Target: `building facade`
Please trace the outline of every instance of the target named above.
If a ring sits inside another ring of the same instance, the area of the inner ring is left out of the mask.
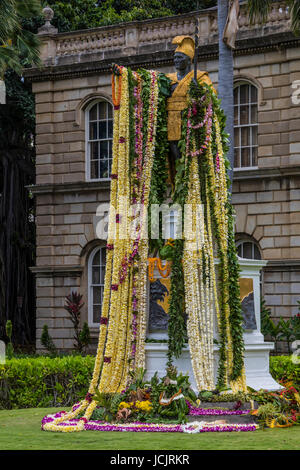
[[[68,314],[64,309],[65,297],[74,289],[84,295],[83,321],[88,321],[95,343],[97,338],[105,267],[105,236],[101,232],[108,214],[113,116],[110,67],[114,63],[169,72],[173,71],[173,53],[172,38],[179,34],[194,35],[195,15],[187,15],[124,24],[68,33],[59,33],[48,23],[41,29],[43,69],[27,69],[26,78],[31,80],[36,102],[36,127],[37,139],[36,184],[31,188],[36,200],[37,250],[36,266],[31,268],[36,275],[37,297],[37,348],[42,349],[40,339],[43,325],[47,324],[52,338],[59,349],[71,349],[73,345],[73,329]],[[292,316],[297,313],[300,294],[300,40],[291,34],[289,14],[284,2],[277,2],[265,26],[250,26],[246,14],[242,9],[234,59],[235,131],[235,160],[233,198],[236,214],[236,236],[239,256],[269,260],[262,276],[262,293],[275,318]],[[217,90],[218,87],[218,38],[216,10],[199,12],[200,43],[199,47],[198,70],[207,70]]]

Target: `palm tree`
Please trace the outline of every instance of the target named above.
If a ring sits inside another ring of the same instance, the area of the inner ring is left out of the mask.
[[[0,78],[3,77],[4,73],[7,68],[11,68],[19,74],[21,74],[24,63],[33,63],[39,66],[39,40],[34,34],[22,27],[22,21],[41,14],[42,13],[40,0],[0,0],[0,9],[1,13],[0,22]],[[23,58],[23,64],[21,62]]]
[[[223,34],[228,16],[229,6],[229,0],[218,0],[218,19],[219,41],[219,77],[218,94],[221,101],[222,107],[226,116],[226,132],[231,136],[229,149],[227,155],[231,167],[229,174],[231,182],[233,178],[234,156],[234,144],[233,140],[234,132],[234,119],[233,77],[234,68],[233,61],[233,50],[224,43],[223,38]]]
[[[257,21],[261,23],[265,23],[271,10],[272,6],[273,0],[247,0],[249,17],[251,23],[255,23]],[[300,4],[299,0],[286,0],[287,5],[289,6],[291,21],[291,28],[294,34],[298,35],[300,31]]]
[[[219,84],[218,93],[222,103],[222,107],[227,118],[226,127],[226,132],[231,136],[228,157],[232,169],[234,168],[234,147],[233,138],[234,134],[233,97],[233,51],[223,40],[223,34],[225,27],[230,5],[230,0],[218,0],[217,6],[218,10],[219,47]],[[272,6],[273,0],[247,0],[247,5],[249,17],[251,24],[257,23],[265,23]],[[290,10],[291,22],[291,28],[295,35],[299,34],[300,30],[300,0],[286,0]],[[232,183],[233,175],[233,169],[229,175]]]

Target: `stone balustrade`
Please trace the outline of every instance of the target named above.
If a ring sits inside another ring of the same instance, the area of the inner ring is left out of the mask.
[[[72,56],[81,56],[86,54],[106,52],[117,50],[122,54],[132,54],[135,49],[142,53],[147,46],[155,44],[164,44],[163,50],[168,50],[173,37],[177,35],[193,35],[195,28],[195,18],[198,17],[199,27],[199,46],[217,44],[218,38],[217,9],[197,12],[193,12],[183,15],[121,24],[65,33],[57,33],[53,27],[42,27],[39,33],[43,40],[42,57],[45,65],[58,65],[64,63],[64,58]],[[262,28],[263,36],[290,30],[290,17],[288,8],[285,2],[275,2],[266,23],[263,27],[257,24],[251,26],[245,5],[242,6],[239,21],[240,28],[237,39],[243,39],[251,37],[251,31]]]

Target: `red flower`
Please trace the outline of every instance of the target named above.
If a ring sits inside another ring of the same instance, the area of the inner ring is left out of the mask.
[[[87,393],[85,397],[85,400],[89,402],[90,403],[91,403],[93,395],[91,393]]]

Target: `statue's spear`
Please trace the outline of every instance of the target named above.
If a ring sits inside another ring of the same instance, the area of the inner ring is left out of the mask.
[[[197,72],[198,54],[199,34],[199,22],[198,13],[199,5],[199,1],[197,0],[197,4],[196,6],[197,12],[195,22],[195,32],[194,36],[195,46],[194,65],[194,83],[197,84]]]

